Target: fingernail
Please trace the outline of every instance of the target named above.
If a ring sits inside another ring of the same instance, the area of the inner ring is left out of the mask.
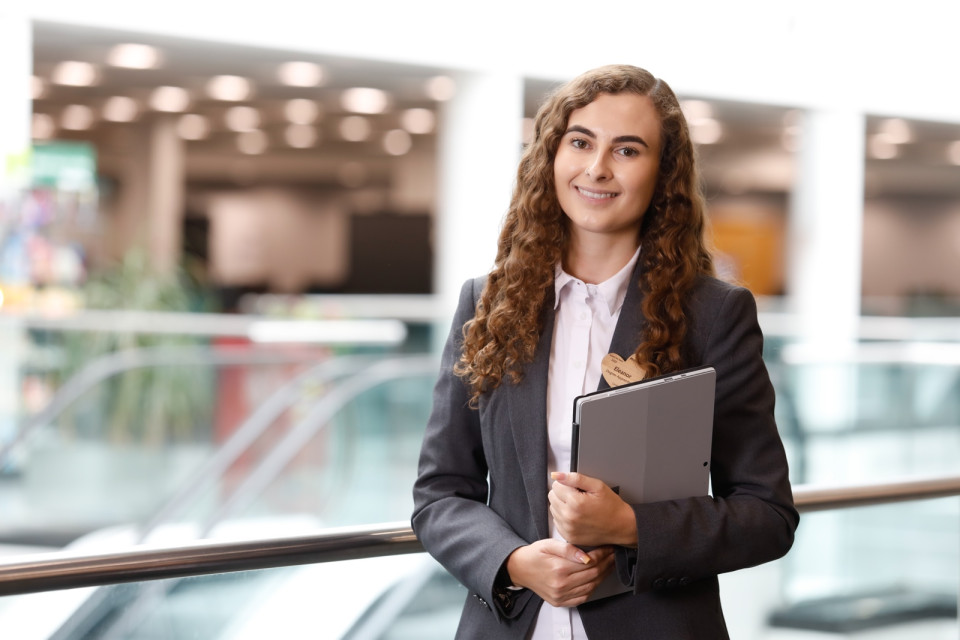
[[[566,474],[562,472],[553,472],[550,474],[552,479],[557,480],[562,480],[564,479]]]
[[[590,564],[591,560],[590,556],[585,554],[578,554],[578,560],[582,562],[584,564]]]

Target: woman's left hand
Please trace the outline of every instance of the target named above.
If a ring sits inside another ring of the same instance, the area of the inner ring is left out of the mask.
[[[584,546],[596,546],[610,544],[634,547],[638,542],[635,516],[632,508],[599,479],[577,473],[556,472],[551,475],[554,481],[548,496],[550,511],[558,531],[568,543]]]

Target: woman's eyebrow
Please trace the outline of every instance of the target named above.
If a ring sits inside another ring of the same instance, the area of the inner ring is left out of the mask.
[[[614,142],[619,143],[627,142],[631,142],[642,145],[644,147],[649,148],[649,146],[644,139],[638,136],[630,135],[625,135],[614,138]]]
[[[583,126],[577,125],[572,125],[567,129],[566,133],[577,132],[585,135],[592,138],[596,138],[595,134],[591,131]]]
[[[641,137],[633,135],[623,135],[614,138],[614,143],[619,143],[630,142],[638,144],[649,149],[648,143]],[[595,139],[596,135],[590,130],[585,127],[578,125],[572,125],[567,129],[566,133],[577,132],[589,137]]]

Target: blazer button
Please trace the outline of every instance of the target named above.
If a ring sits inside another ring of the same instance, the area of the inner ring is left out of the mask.
[[[680,578],[679,582],[680,586],[686,586],[690,583],[690,579],[685,576]]]
[[[661,589],[665,586],[666,582],[663,578],[658,578],[653,581],[653,587],[657,589]]]
[[[666,586],[669,588],[673,588],[677,586],[677,582],[678,582],[676,578],[669,578],[666,582]]]

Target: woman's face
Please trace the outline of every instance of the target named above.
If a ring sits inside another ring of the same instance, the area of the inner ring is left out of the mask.
[[[571,223],[571,233],[584,239],[588,236],[606,236],[611,239],[632,236],[635,240],[642,216],[649,206],[657,182],[660,152],[660,119],[650,98],[632,93],[600,94],[593,102],[572,112],[554,160],[554,176],[559,204]]]

